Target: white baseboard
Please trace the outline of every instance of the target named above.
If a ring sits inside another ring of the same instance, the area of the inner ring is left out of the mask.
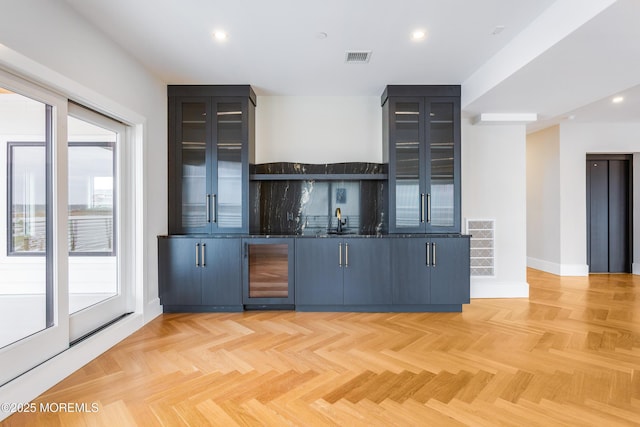
[[[561,264],[561,271],[560,276],[589,276],[589,266],[585,264]]]
[[[148,303],[144,311],[145,315],[144,323],[146,324],[153,319],[163,313],[163,308],[160,304],[159,298],[156,298]]]
[[[542,271],[561,276],[588,276],[589,272],[589,267],[585,264],[560,264],[527,256],[527,266]]]
[[[471,284],[470,293],[471,298],[529,298],[529,285],[525,282],[499,282],[488,279],[480,279],[471,277]]]
[[[640,275],[640,263],[633,263],[632,266],[632,274],[636,275]]]
[[[560,264],[552,262],[531,257],[527,257],[527,265],[528,267],[547,272],[553,274],[560,275],[561,268]]]
[[[7,403],[24,403],[29,402],[119,342],[133,333],[144,325],[143,315],[135,313],[119,321],[43,363],[22,375],[0,387],[0,402]],[[12,414],[0,411],[0,421],[6,418]]]

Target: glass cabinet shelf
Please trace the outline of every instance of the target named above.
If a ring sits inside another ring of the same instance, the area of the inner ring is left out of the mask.
[[[243,233],[248,232],[249,217],[248,212],[249,193],[248,188],[248,172],[253,153],[256,97],[250,85],[169,85],[169,142],[172,158],[169,174],[169,234],[198,234]]]
[[[460,87],[453,85],[388,85],[382,95],[381,104],[383,108],[383,128],[388,132],[385,136],[385,145],[388,149],[389,171],[389,233],[408,232],[460,232]]]

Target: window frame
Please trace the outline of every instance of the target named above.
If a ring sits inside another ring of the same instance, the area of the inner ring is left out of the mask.
[[[47,151],[47,143],[39,141],[7,141],[7,222],[6,226],[7,236],[7,256],[10,257],[16,256],[21,257],[45,256],[46,252],[39,251],[21,252],[14,250],[13,215],[13,173],[14,169],[13,154],[13,149],[17,147],[43,147],[45,150],[45,168],[48,168],[47,161],[48,152]],[[48,188],[45,182],[45,197],[48,198]],[[45,224],[45,238],[47,233],[47,228]],[[47,207],[46,215],[50,214]],[[45,178],[48,171],[48,169],[45,172]]]
[[[80,256],[85,257],[108,257],[117,256],[118,238],[118,217],[116,214],[118,207],[117,203],[118,199],[117,173],[118,145],[116,142],[99,141],[67,141],[67,149],[74,147],[111,147],[113,151],[112,160],[112,175],[113,179],[112,198],[112,210],[111,251],[92,251],[88,252],[78,251],[71,251],[69,245],[69,256],[72,257]],[[7,141],[7,222],[6,226],[7,234],[7,257],[27,257],[44,256],[46,252],[36,251],[32,251],[26,252],[16,251],[14,247],[14,237],[12,224],[13,192],[13,149],[16,147],[29,147],[40,146],[46,148],[46,143],[37,141]],[[70,239],[71,228],[68,225],[68,234],[67,239]],[[68,216],[67,221],[71,222]]]

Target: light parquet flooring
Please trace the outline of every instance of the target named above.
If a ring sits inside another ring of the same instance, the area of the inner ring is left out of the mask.
[[[43,394],[35,402],[97,402],[99,409],[94,413],[57,413],[13,414],[2,425],[157,426],[255,425],[340,426],[609,426],[640,425],[640,277],[629,275],[599,275],[588,277],[560,277],[529,269],[530,299],[475,299],[459,313],[425,313],[421,314],[254,312],[214,314],[164,314]]]

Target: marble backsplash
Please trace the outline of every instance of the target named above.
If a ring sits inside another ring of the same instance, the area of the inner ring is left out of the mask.
[[[282,162],[251,165],[250,170],[250,174],[273,174],[271,175],[284,174],[293,175],[297,174],[301,175],[334,174],[352,175],[365,174],[386,174],[388,168],[386,164],[359,162],[331,163],[329,164],[313,164]]]
[[[323,165],[314,165],[294,163],[277,163],[279,164],[256,165],[252,170],[252,174],[281,175],[275,180],[263,175],[261,179],[251,179],[250,184],[250,233],[255,234],[284,235],[315,235],[336,232],[338,227],[336,211],[339,207],[344,224],[342,227],[345,234],[373,235],[386,233],[387,229],[386,199],[387,195],[387,179],[349,179],[351,175],[377,175],[386,173],[386,165],[366,163],[346,163]],[[305,179],[305,175],[314,175],[315,179]],[[284,174],[293,176],[284,178]],[[326,180],[321,176],[327,174]]]

